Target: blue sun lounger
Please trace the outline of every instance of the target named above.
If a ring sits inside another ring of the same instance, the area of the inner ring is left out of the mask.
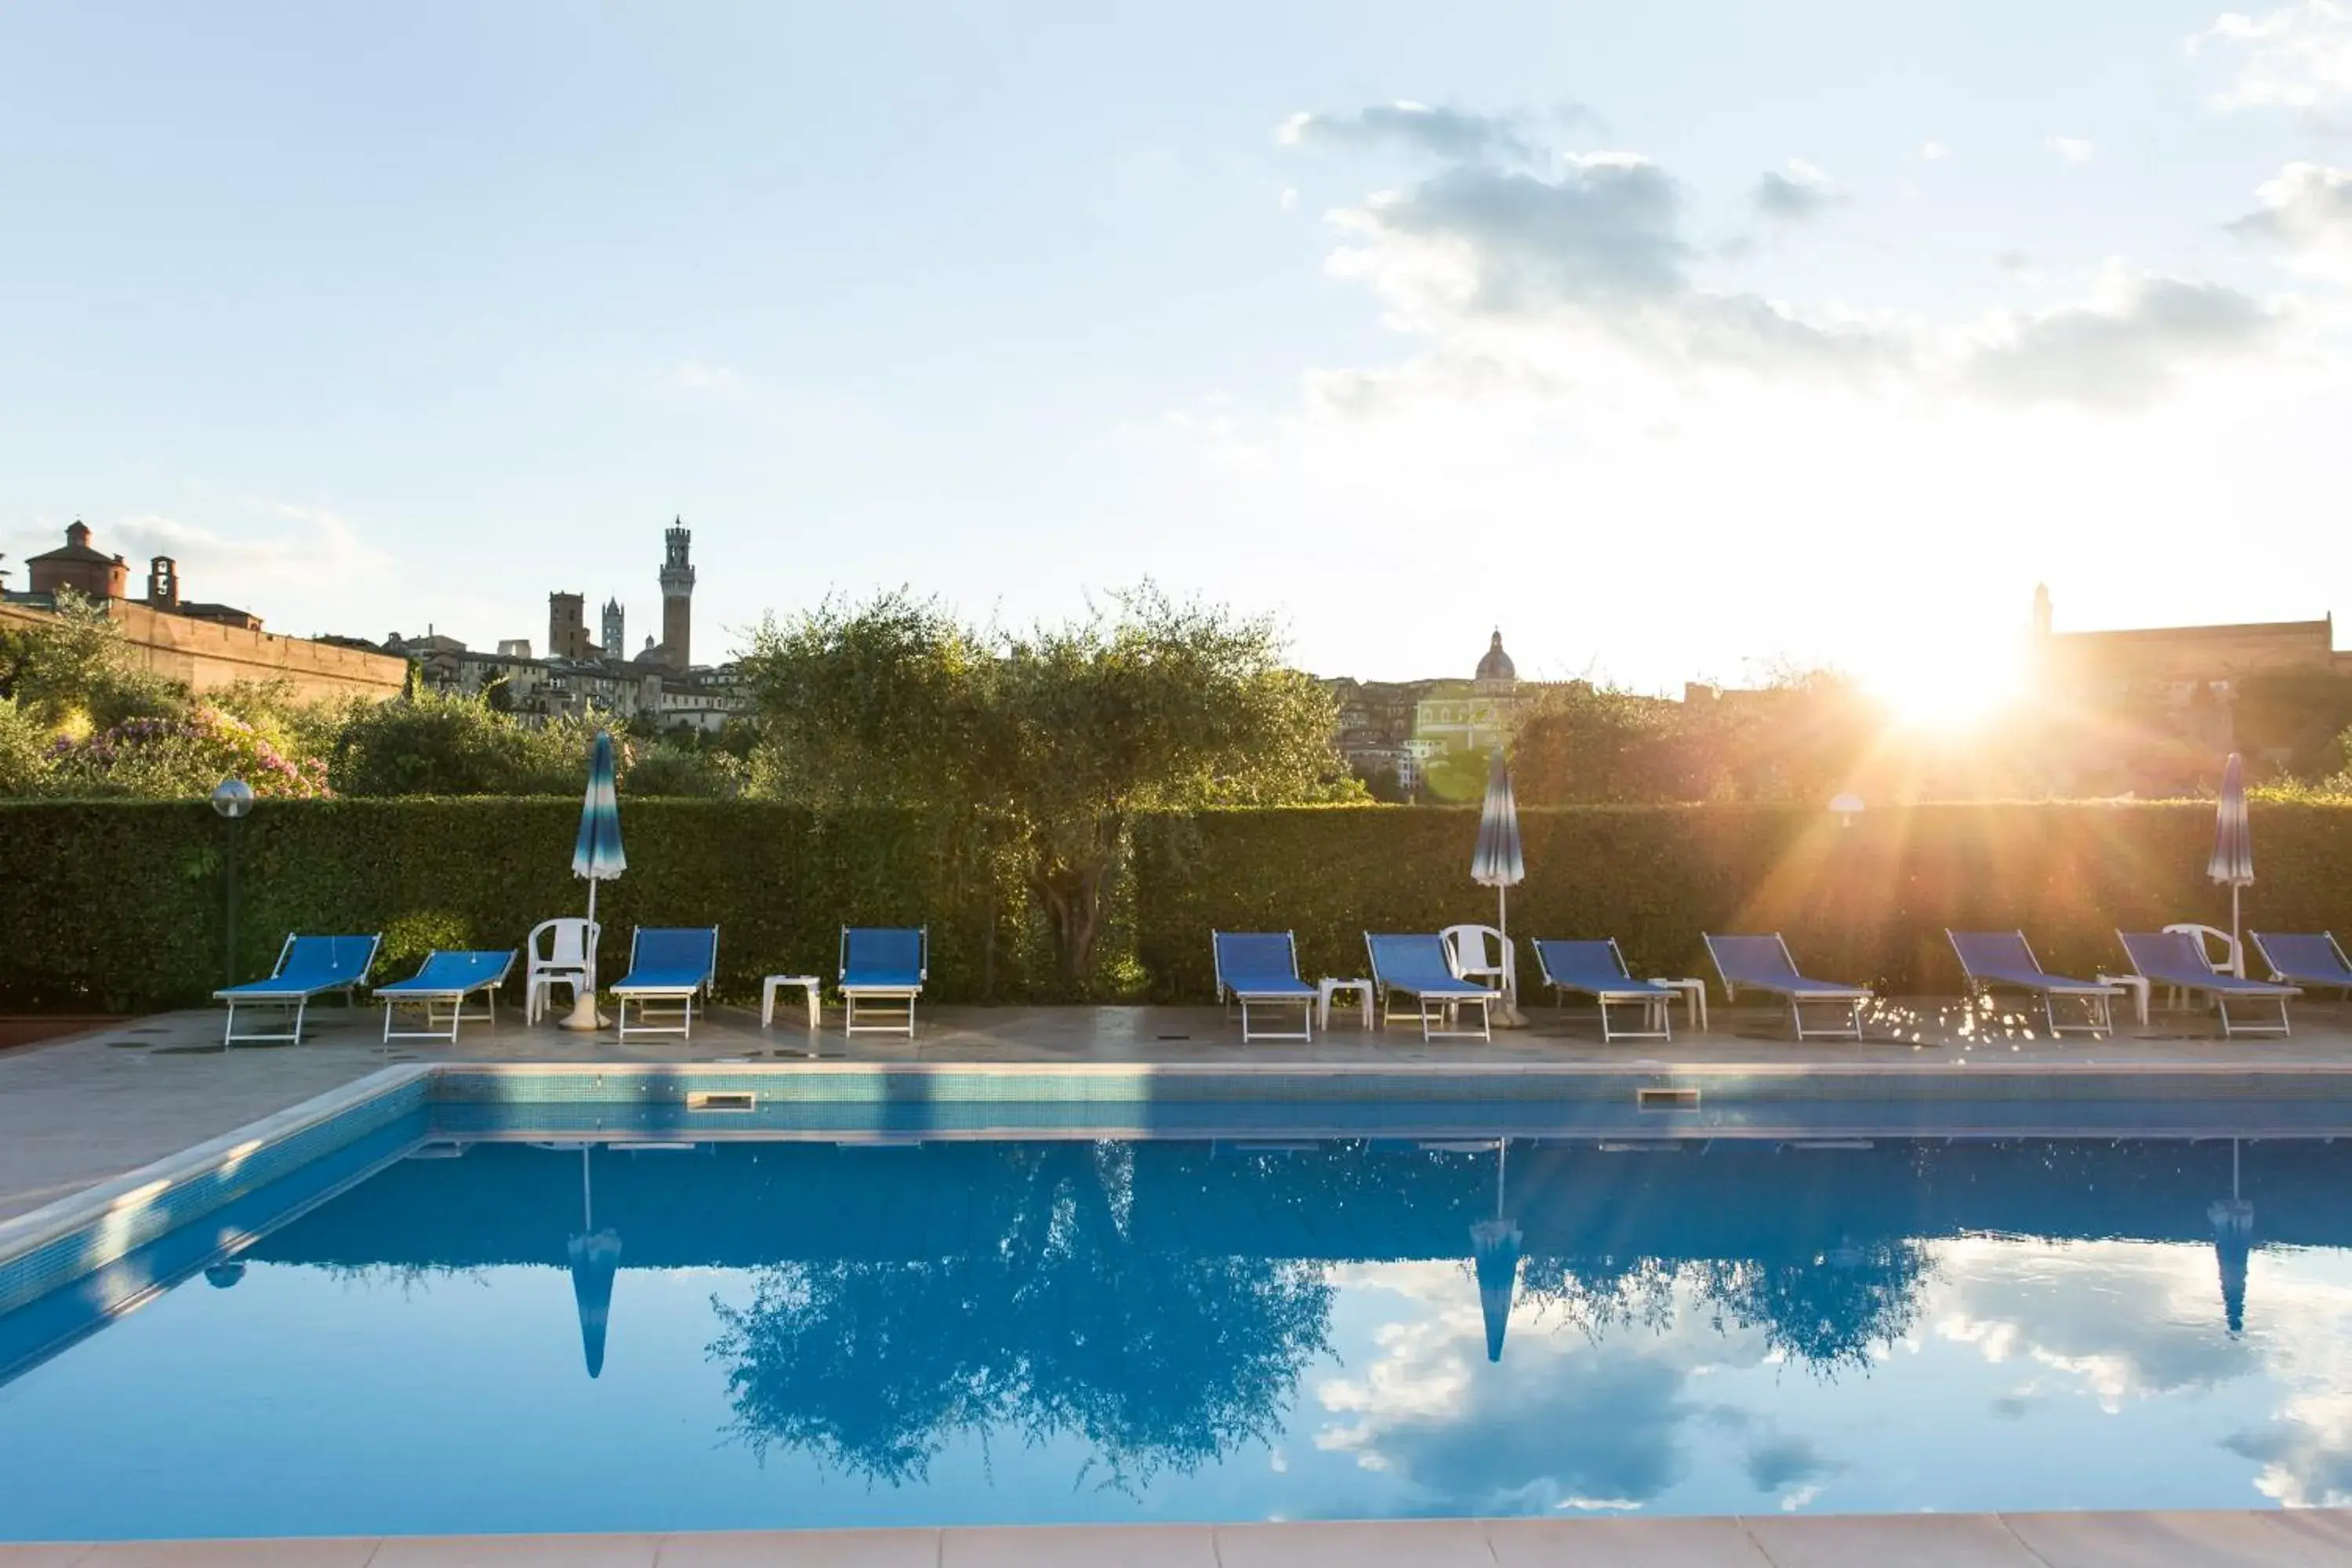
[[[308,1004],[318,997],[341,991],[348,1005],[354,1003],[356,990],[365,983],[382,940],[381,935],[309,936],[289,933],[270,977],[215,990],[212,996],[229,1005],[223,1049],[239,1041],[299,1042]],[[271,1006],[292,1012],[291,1026],[286,1033],[236,1033],[235,1026],[238,1006]]]
[[[1320,992],[1297,975],[1294,934],[1290,932],[1213,932],[1213,955],[1219,1001],[1239,1003],[1243,1039],[1310,1040]],[[1297,1006],[1302,1011],[1300,1031],[1285,1033],[1261,1028],[1253,1033],[1249,1010],[1254,1004],[1262,1008]]]
[[[2053,975],[2042,969],[2021,931],[1946,931],[1972,990],[1989,994],[1996,987],[2021,990],[2038,995],[2043,1006],[2046,1024],[2053,1037],[2071,1029],[2095,1035],[2112,1034],[2111,1002],[2116,988],[2106,984]],[[2087,1023],[2061,1026],[2055,1021],[2054,1000],[2060,997],[2080,998],[2085,1005]]]
[[[628,1006],[634,1001],[638,1006],[637,1034],[677,1033],[690,1039],[693,1001],[698,994],[707,1001],[714,983],[719,927],[705,928],[635,928],[627,974],[607,988],[615,998],[618,1036],[625,1040],[629,1037]],[[677,1004],[678,1011],[676,1024],[648,1024],[649,1007],[654,1003]]]
[[[467,1001],[478,993],[486,1004],[486,1012],[471,1016],[495,1025],[495,995],[509,975],[517,956],[514,951],[467,951],[436,950],[429,952],[415,976],[374,987],[373,996],[385,1005],[384,1042],[396,1038],[435,1038],[456,1042]],[[419,1031],[394,1031],[394,1014],[402,1005],[423,1009],[425,1027]],[[448,1007],[445,1028],[436,1009]]]
[[[914,1033],[915,1004],[928,975],[928,928],[842,928],[837,987],[845,1001],[845,1033]],[[891,1022],[859,1025],[861,1004],[870,1015],[879,1010],[891,1015]]]
[[[1442,937],[1436,934],[1367,934],[1365,940],[1382,1025],[1416,1017],[1423,1038],[1491,1038],[1491,1006],[1496,993],[1454,975]],[[1460,1009],[1472,1005],[1477,1008],[1481,1024],[1475,1032],[1460,1027]],[[1395,1011],[1392,998],[1400,995],[1412,999],[1412,1012]]]
[[[1862,1039],[1863,1010],[1874,997],[1869,988],[1808,978],[1797,969],[1782,935],[1776,934],[1705,935],[1704,940],[1729,998],[1735,1000],[1741,985],[1782,997],[1787,1002],[1796,1038],[1820,1037]],[[1844,1009],[1848,1022],[1843,1028],[1814,1029],[1810,1037],[1804,1026],[1802,1010],[1807,1005]]]
[[[2219,1013],[2226,1038],[2238,1033],[2289,1035],[2287,1000],[2301,994],[2295,985],[2249,980],[2214,971],[2196,936],[2184,931],[2129,932],[2116,932],[2137,973],[2152,983],[2210,997]],[[2231,1017],[2231,1000],[2270,1003],[2277,1007],[2278,1024],[2239,1025]]]
[[[1604,1043],[1623,1039],[1671,1040],[1669,1005],[1683,994],[1674,988],[1631,977],[1617,943],[1613,939],[1558,941],[1538,940],[1532,942],[1543,982],[1554,991],[1556,1001],[1564,1006],[1566,992],[1591,996],[1598,1004]],[[1636,1029],[1611,1028],[1611,1006],[1641,1006],[1643,1027]]]
[[[2352,1001],[2352,965],[2332,932],[2305,933],[2249,932],[2249,938],[2269,969],[2271,981],[2309,988],[2336,989]]]

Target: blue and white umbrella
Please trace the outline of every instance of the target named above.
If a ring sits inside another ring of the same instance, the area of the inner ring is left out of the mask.
[[[1506,760],[1498,748],[1491,756],[1489,779],[1485,795],[1471,873],[1475,884],[1496,889],[1498,899],[1498,929],[1503,938],[1506,988],[1502,1021],[1517,1022],[1515,965],[1507,932],[1507,889],[1524,879],[1526,873],[1515,796]]]
[[[573,875],[589,880],[588,919],[593,937],[596,918],[596,888],[602,880],[618,879],[627,868],[619,825],[614,748],[609,731],[599,731],[592,747],[587,787],[572,864]],[[563,1027],[592,1030],[604,1025],[594,1007],[597,986],[595,943],[592,941],[587,951],[588,980]]]
[[[2209,1220],[2214,1234],[2226,1327],[2232,1338],[2243,1332],[2248,1266],[2252,1247],[2255,1215],[2252,1204],[2241,1196],[2239,1140],[2231,1138],[2232,1193],[2231,1199],[2216,1201],[2209,1206]]]
[[[2208,868],[2209,878],[2217,884],[2229,886],[2231,892],[2232,970],[2242,979],[2244,969],[2240,925],[2240,891],[2254,881],[2250,818],[2241,755],[2233,752],[2227,759],[2218,809],[2215,845]]]
[[[599,1377],[604,1362],[613,1289],[623,1249],[621,1238],[610,1226],[600,1230],[593,1226],[590,1164],[591,1144],[581,1144],[583,1199],[583,1228],[567,1241],[567,1260],[574,1289],[586,1369],[591,1380]]]
[[[1496,1218],[1474,1222],[1471,1228],[1474,1271],[1477,1283],[1489,1363],[1499,1363],[1514,1299],[1524,1238],[1520,1227],[1504,1215],[1504,1191],[1508,1141],[1496,1141],[1497,1172]]]

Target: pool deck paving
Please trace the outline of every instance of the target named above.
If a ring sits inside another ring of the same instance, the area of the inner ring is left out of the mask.
[[[1789,1039],[1777,1009],[1714,1007],[1712,1031],[1663,1041],[1601,1043],[1588,1014],[1536,1012],[1531,1026],[1477,1041],[1423,1041],[1409,1026],[1366,1033],[1349,1019],[1310,1042],[1242,1042],[1233,1019],[1210,1007],[947,1007],[925,1010],[915,1038],[808,1029],[797,1010],[763,1030],[753,1010],[719,1006],[690,1037],[576,1035],[503,1012],[497,1026],[467,1026],[458,1041],[381,1041],[380,1009],[322,1009],[301,1044],[221,1049],[219,1012],[194,1010],[111,1023],[86,1033],[0,1051],[0,1220],[22,1214],[404,1061],[565,1064],[877,1063],[908,1070],[982,1064],[1278,1067],[1412,1072],[1479,1066],[1550,1070],[1822,1074],[1973,1068],[2059,1076],[2090,1070],[2162,1074],[2352,1072],[2352,1009],[2302,1008],[2292,1037],[2222,1037],[2204,1016],[2169,1014],[2106,1039],[2050,1038],[2016,1014],[1991,1016],[1931,1000],[1882,1005],[1863,1042]],[[2352,1511],[2237,1512],[1537,1520],[435,1538],[0,1545],[0,1568],[201,1564],[604,1563],[682,1568],[770,1563],[826,1568],[992,1568],[997,1564],[1119,1563],[1122,1568],[1284,1568],[1637,1563],[1660,1568],[1848,1563],[2094,1568],[2110,1564],[2352,1563]]]
[[[1410,1025],[1364,1031],[1349,1017],[1309,1042],[1241,1042],[1236,1022],[1215,1007],[944,1007],[922,1011],[916,1037],[841,1033],[832,1009],[825,1027],[812,1032],[798,1010],[780,1007],[775,1026],[762,1029],[755,1010],[721,1005],[697,1021],[691,1038],[572,1033],[503,1008],[497,1026],[467,1025],[457,1042],[381,1039],[381,1009],[320,1008],[300,1044],[221,1047],[222,1012],[201,1008],[120,1021],[82,1034],[0,1050],[0,1221],[19,1215],[358,1079],[391,1062],[642,1064],[889,1064],[904,1068],[984,1065],[1279,1067],[1408,1071],[1479,1067],[1559,1070],[1814,1074],[1969,1068],[2059,1075],[2092,1069],[2162,1073],[2352,1071],[2352,1007],[2302,1006],[2294,1036],[2223,1037],[2203,1015],[2158,1013],[2150,1027],[2123,1026],[2113,1038],[2049,1037],[2014,1013],[1988,1019],[1946,1000],[1885,1003],[1860,1042],[1790,1038],[1777,1008],[1714,1006],[1711,1031],[1659,1041],[1601,1043],[1588,1013],[1534,1010],[1529,1028],[1496,1031],[1492,1041],[1423,1040]]]
[[[772,1564],[792,1568],[2137,1568],[2141,1565],[2199,1564],[2220,1568],[2284,1568],[2352,1563],[2352,1510],[2282,1512],[2135,1512],[1548,1520],[1459,1520],[1221,1525],[1068,1526],[604,1535],[63,1543],[0,1546],[0,1568],[194,1568],[248,1563],[258,1568],[427,1568],[476,1563],[505,1568],[740,1568]]]

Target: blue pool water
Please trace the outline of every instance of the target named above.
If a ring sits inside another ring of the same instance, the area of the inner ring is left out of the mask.
[[[2225,1142],[1892,1142],[1829,1149],[1723,1142],[1635,1149],[1562,1143],[1019,1142],[844,1146],[812,1141],[633,1149],[487,1142],[403,1158],[320,1203],[294,1181],[251,1202],[281,1213],[250,1248],[74,1340],[55,1302],[0,1319],[0,1536],[13,1538],[701,1529],[954,1522],[1139,1521],[1423,1515],[2264,1506],[2346,1500],[2352,1468],[2352,1144],[2276,1141]]]

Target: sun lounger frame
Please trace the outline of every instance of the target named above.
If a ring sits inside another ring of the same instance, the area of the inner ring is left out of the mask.
[[[845,1034],[902,1034],[910,1039],[915,1034],[915,1004],[928,979],[928,927],[842,927],[839,945],[837,988],[844,1001]],[[850,944],[853,932],[900,933],[912,931],[917,939],[916,980],[910,984],[899,981],[881,984],[852,980],[850,973]],[[861,1011],[869,1018],[879,1013],[885,1021],[860,1023]]]
[[[2112,1004],[2117,988],[2099,982],[2084,982],[2049,973],[2042,965],[2021,930],[2011,931],[1960,931],[1947,927],[1947,934],[1972,992],[1990,997],[1995,986],[2025,991],[2038,996],[2044,1009],[2045,1025],[2054,1037],[2071,1032],[2113,1036]],[[1989,969],[1979,973],[1962,942],[1965,937],[2006,937],[2013,935],[2021,946],[2029,970]],[[2088,1023],[2061,1025],[2054,1016],[2054,999],[2061,995],[2078,998],[2086,1003]]]
[[[2352,958],[2348,958],[2331,930],[2327,931],[2290,933],[2249,931],[2248,939],[2268,969],[2272,982],[2294,984],[2304,989],[2339,990],[2344,1000],[2352,1001]],[[2338,966],[2336,973],[2293,973],[2273,957],[2267,944],[2284,938],[2325,942]]]
[[[494,974],[486,973],[462,986],[423,987],[416,984],[445,950],[429,951],[416,975],[407,982],[395,982],[375,988],[374,998],[385,1005],[383,1042],[398,1039],[440,1039],[456,1044],[461,1022],[470,1019],[496,1026],[496,994],[510,974],[517,955],[510,950],[504,953],[505,962]],[[425,1026],[421,1031],[394,1029],[395,1012],[404,1006],[422,1008]],[[487,1005],[482,1013],[467,1015],[464,1010],[467,999],[479,991]],[[449,1009],[445,1027],[436,1009],[446,1005]]]
[[[1400,980],[1381,972],[1374,933],[1365,932],[1368,961],[1379,1002],[1381,1026],[1410,1020],[1419,1023],[1423,1041],[1441,1039],[1472,1039],[1491,1042],[1491,1006],[1497,994],[1455,977],[1452,984],[1467,988],[1461,992]],[[1475,1005],[1481,1022],[1475,1032],[1460,1026],[1461,1008]],[[1412,1011],[1397,1010],[1393,998],[1401,994],[1413,998]],[[1424,938],[1436,948],[1443,961],[1446,949],[1442,937],[1431,932]],[[1423,940],[1423,933],[1377,933],[1391,940]]]
[[[2127,932],[2116,931],[2135,972],[2152,983],[2186,992],[2193,998],[2200,994],[2209,998],[2220,1017],[2225,1039],[2242,1034],[2291,1036],[2287,1002],[2302,994],[2300,986],[2247,980],[2213,971],[2199,939],[2183,932]],[[2197,970],[2166,968],[2163,973],[2150,973],[2134,944],[2135,936],[2158,944],[2171,937],[2197,958]],[[2239,1023],[2231,1017],[2231,1000],[2273,1004],[2277,1011],[2277,1023]]]
[[[1235,932],[1213,931],[1213,963],[1221,1004],[1238,1005],[1244,1045],[1258,1040],[1277,1041],[1310,1041],[1321,993],[1298,976],[1294,932]],[[1226,973],[1225,944],[1230,938],[1278,939],[1284,942],[1288,955],[1286,987],[1274,990],[1250,988],[1254,982],[1278,978],[1270,974],[1245,976],[1239,985]],[[1250,1009],[1254,1005],[1262,1008],[1299,1007],[1302,1015],[1299,1031],[1294,1033],[1263,1028],[1253,1030]]]
[[[1637,1040],[1671,1041],[1670,1007],[1682,994],[1675,989],[1633,979],[1628,970],[1615,938],[1574,942],[1538,939],[1533,942],[1541,980],[1553,990],[1557,1007],[1565,1012],[1565,993],[1572,991],[1593,998],[1599,1009],[1603,1043]],[[1606,947],[1623,983],[1622,986],[1601,986],[1575,978],[1564,979],[1552,973],[1546,948],[1570,946]],[[1612,1028],[1610,1011],[1612,1005],[1642,1007],[1643,1028]]]
[[[1801,986],[1791,986],[1770,978],[1732,978],[1716,944],[1726,937],[1747,934],[1759,940],[1764,933],[1703,934],[1703,939],[1725,988],[1727,1000],[1736,1001],[1738,986],[1744,985],[1782,997],[1788,1005],[1791,1027],[1799,1042],[1812,1038],[1863,1040],[1863,1011],[1876,998],[1870,989],[1810,979],[1798,969],[1783,935],[1777,931],[1769,934],[1788,967],[1790,978],[1806,983]],[[1802,1006],[1809,1004],[1846,1008],[1849,1020],[1843,1028],[1816,1028],[1809,1034],[1804,1026]]]
[[[707,999],[715,983],[716,957],[719,927],[636,928],[633,931],[629,969],[621,980],[607,988],[615,999],[615,1026],[619,1039],[625,1040],[632,1035],[675,1034],[690,1040],[694,999],[699,994]],[[631,978],[636,972],[639,948],[646,932],[708,932],[709,941],[705,970],[701,977],[691,984],[671,982],[656,984],[632,983]],[[675,1015],[652,1011],[656,1003],[675,1003],[678,1008]],[[633,1031],[627,1017],[630,1002],[637,1004],[638,1021]],[[676,1023],[647,1022],[654,1018],[675,1017]]]
[[[223,988],[214,993],[214,998],[228,1004],[223,1046],[225,1053],[236,1043],[299,1043],[310,1002],[341,991],[347,1007],[356,1007],[356,991],[363,985],[382,944],[381,932],[364,938],[371,944],[356,975],[349,980],[317,986],[291,987],[277,994],[262,988],[281,975],[301,933],[289,932],[267,980]],[[235,1026],[238,1006],[290,1009],[293,1015],[290,1028],[284,1033],[237,1033]],[[322,942],[363,940],[354,936],[316,938]]]

